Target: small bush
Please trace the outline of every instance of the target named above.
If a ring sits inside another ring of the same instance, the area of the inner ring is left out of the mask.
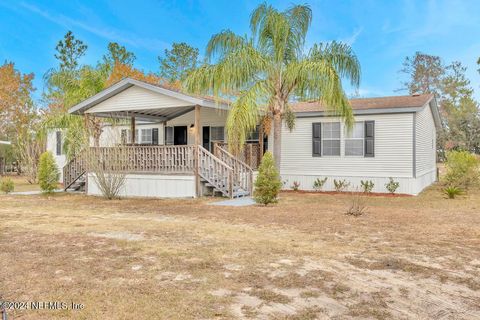
[[[453,186],[464,189],[467,189],[471,187],[478,186],[480,182],[480,160],[473,154],[466,151],[449,151],[446,155],[446,161],[445,163],[447,171],[445,178],[445,184],[448,186]]]
[[[394,181],[394,179],[390,177],[389,180],[389,182],[385,184],[386,189],[392,194],[394,194],[399,187],[401,183]]]
[[[14,191],[14,182],[9,178],[5,178],[0,181],[0,191],[4,192],[6,194],[10,193]]]
[[[317,178],[314,182],[313,187],[315,190],[320,191],[324,188],[323,187],[327,180],[327,177],[326,177],[323,179]]]
[[[281,188],[282,184],[279,173],[275,165],[272,153],[270,152],[266,152],[263,157],[261,163],[259,167],[259,173],[257,178],[255,182],[254,199],[257,203],[260,203],[266,205],[277,202],[278,194]]]
[[[59,170],[56,164],[51,152],[47,151],[40,156],[39,163],[38,179],[41,190],[45,193],[51,193],[57,188],[59,177]]]
[[[334,179],[334,186],[336,191],[338,192],[342,192],[346,190],[350,185],[351,184],[344,179],[342,180],[338,180]]]
[[[347,215],[358,216],[362,215],[366,210],[365,197],[366,196],[359,192],[354,192],[356,193],[351,193],[350,198],[350,203],[348,208],[346,212]]]
[[[454,199],[457,195],[461,195],[462,194],[462,190],[460,188],[453,186],[448,186],[443,190],[446,195],[447,195],[449,199]]]
[[[374,187],[374,182],[370,180],[365,180],[367,181],[361,180],[361,186],[363,190],[364,193],[371,193]]]
[[[294,181],[292,186],[291,187],[292,190],[294,191],[298,191],[300,186],[300,182],[296,181]]]

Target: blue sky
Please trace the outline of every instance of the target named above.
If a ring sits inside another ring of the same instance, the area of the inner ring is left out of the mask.
[[[89,46],[86,56],[82,59],[82,63],[95,64],[105,52],[108,42],[115,41],[124,45],[137,55],[136,66],[146,71],[158,71],[158,57],[173,42],[186,42],[199,48],[202,55],[211,35],[228,28],[239,34],[248,33],[249,14],[260,2],[251,0],[221,1],[194,0],[188,1],[163,0],[151,1],[8,1],[0,0],[0,60],[14,61],[21,72],[35,72],[36,99],[40,97],[43,89],[42,75],[57,63],[54,57],[54,47],[69,29]],[[446,63],[457,59],[469,68],[467,74],[479,98],[480,76],[477,71],[476,61],[480,55],[480,0],[415,1],[411,0],[387,1],[359,0],[344,1],[326,0],[321,1],[306,1],[313,9],[313,20],[307,40],[307,48],[316,42],[335,40],[346,41],[352,45],[361,62],[362,70],[362,80],[359,92],[363,97],[402,94],[394,91],[400,86],[401,76],[398,71],[405,56],[413,54],[418,51],[441,56]],[[285,9],[295,1],[271,1],[278,9]],[[352,89],[346,87],[347,92],[352,93]]]

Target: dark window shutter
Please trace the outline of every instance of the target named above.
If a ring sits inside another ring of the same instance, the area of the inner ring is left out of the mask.
[[[375,153],[374,151],[375,149],[375,121],[365,121],[365,151],[364,156],[367,157],[374,157]]]
[[[62,135],[61,131],[56,131],[56,155],[61,155],[62,153]]]
[[[321,123],[312,123],[312,156],[316,157],[320,157],[321,155]]]
[[[153,128],[152,131],[152,144],[154,145],[158,145],[159,143],[158,132],[159,134],[158,128]]]

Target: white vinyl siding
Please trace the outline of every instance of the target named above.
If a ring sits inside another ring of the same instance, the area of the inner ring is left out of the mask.
[[[375,121],[375,157],[366,158],[360,157],[344,156],[345,149],[344,130],[341,130],[340,148],[342,157],[312,157],[312,123],[321,122],[323,127],[325,123],[340,121],[334,117],[319,117],[303,118],[297,117],[295,128],[291,131],[284,125],[282,132],[282,148],[281,171],[282,176],[292,174],[313,175],[317,176],[328,175],[332,176],[336,175],[362,177],[412,177],[413,159],[413,113],[404,113],[400,114],[368,115],[357,115],[355,121],[362,122],[371,120]]]
[[[160,106],[163,108],[185,106],[190,106],[190,103],[155,92],[137,86],[133,86],[101,102],[87,111],[87,113],[104,112],[115,112],[127,110],[136,110],[155,109]]]
[[[200,120],[201,128],[205,126],[216,127],[224,127],[227,119],[228,111],[217,109],[202,107],[200,109]],[[194,110],[183,115],[171,120],[167,122],[167,126],[186,126],[189,128],[195,122],[194,115]],[[195,137],[193,130],[188,130],[187,143],[190,144],[194,144]],[[226,140],[226,136],[224,132],[224,140]]]
[[[416,176],[418,177],[424,174],[428,173],[436,168],[436,130],[431,110],[428,105],[416,114],[416,140]]]

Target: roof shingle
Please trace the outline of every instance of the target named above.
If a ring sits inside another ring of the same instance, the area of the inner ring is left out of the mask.
[[[353,110],[383,109],[390,108],[401,108],[422,107],[434,96],[431,94],[423,94],[421,95],[395,96],[372,98],[365,98],[351,99],[350,102]],[[293,112],[318,112],[325,111],[325,107],[323,103],[319,101],[312,101],[310,102],[298,102],[291,105]]]

